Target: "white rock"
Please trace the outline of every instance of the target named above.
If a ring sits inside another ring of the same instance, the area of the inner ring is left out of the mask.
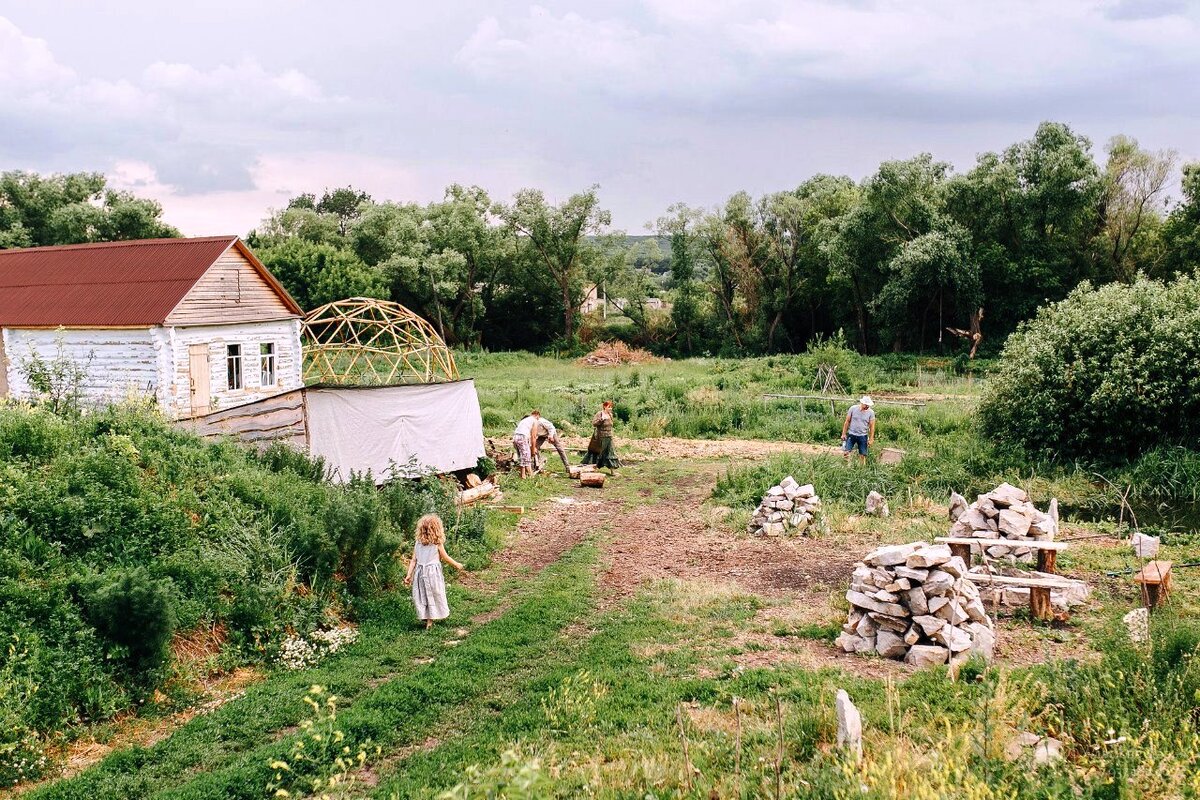
[[[1034,763],[1040,765],[1048,764],[1060,760],[1062,756],[1061,752],[1062,742],[1052,737],[1043,737],[1034,748]]]
[[[785,500],[776,501],[775,508],[782,511],[789,511],[793,509],[794,503],[791,501],[784,499]]]
[[[944,544],[937,544],[923,547],[913,552],[905,561],[906,566],[912,568],[927,568],[946,563],[952,556],[949,546]]]
[[[923,589],[920,586],[909,589],[906,596],[908,605],[913,615],[924,615],[929,613],[927,598]]]
[[[784,489],[779,485],[775,485],[768,490],[767,495],[770,496],[780,497],[784,496]]]
[[[953,625],[946,625],[937,631],[932,638],[945,646],[953,653],[955,653],[967,650],[971,647],[972,639],[971,635],[965,631]]]
[[[907,591],[913,587],[908,578],[897,578],[896,580],[884,587],[884,590],[891,592],[902,592]]]
[[[905,563],[908,557],[923,547],[928,546],[926,542],[914,542],[909,544],[889,545],[881,547],[867,554],[862,560],[866,563],[873,566],[891,566]]]
[[[909,647],[905,643],[901,635],[894,632],[881,630],[877,635],[876,640],[876,652],[880,655],[887,658],[902,658],[906,653]]]
[[[797,483],[793,476],[788,476],[780,482],[780,488],[799,488]]]
[[[922,583],[929,577],[929,571],[924,569],[915,569],[902,565],[896,565],[891,569],[897,576],[905,578],[918,583]]]
[[[949,511],[949,517],[951,521],[958,521],[967,511],[968,506],[965,498],[956,492],[952,491],[950,496]]]
[[[1160,538],[1135,532],[1131,538],[1131,543],[1135,555],[1139,558],[1148,559],[1152,559],[1156,557],[1159,551],[1160,543]]]
[[[908,618],[895,617],[875,612],[869,612],[870,617],[873,619],[881,631],[886,630],[895,633],[902,633],[906,632],[910,625]]]
[[[877,631],[877,626],[874,620],[868,616],[864,615],[858,622],[855,628],[854,633],[861,637],[867,637],[874,636]]]
[[[971,599],[963,607],[970,619],[977,623],[987,624],[989,620],[985,607],[980,599]]]
[[[897,603],[900,599],[899,595],[882,589],[874,593],[874,598],[882,602],[889,603]]]
[[[846,633],[844,632],[835,639],[835,644],[842,648],[845,653],[853,653],[857,651],[857,645],[860,637],[852,633]]]
[[[983,530],[988,528],[988,518],[983,511],[978,508],[970,508],[966,513],[959,521],[964,523],[973,530]]]
[[[1001,533],[1009,537],[1024,537],[1030,532],[1031,522],[1029,517],[1017,511],[1006,509],[1000,512],[998,525]]]
[[[786,531],[786,527],[780,522],[769,522],[763,526],[763,532],[767,535],[783,535]]]
[[[806,485],[799,486],[797,490],[797,496],[802,498],[807,497],[813,497],[816,495],[815,488],[812,484],[804,484]]]
[[[912,625],[906,632],[903,638],[905,643],[910,646],[918,643],[921,637],[921,631],[916,625]]]
[[[946,621],[935,616],[925,615],[913,617],[914,623],[920,627],[926,637],[931,637],[939,630],[946,625]]]
[[[1124,616],[1123,621],[1128,633],[1131,642],[1135,644],[1144,644],[1149,641],[1149,610],[1143,607],[1135,609]]]
[[[941,569],[956,578],[960,578],[968,573],[967,565],[963,561],[961,557],[957,556],[953,556],[947,561],[939,566]]]
[[[971,644],[970,651],[978,653],[987,661],[991,662],[994,657],[995,635],[992,630],[985,625],[978,623],[969,623],[967,627],[971,637]]]
[[[947,594],[951,592],[955,584],[955,577],[946,572],[941,570],[933,570],[922,586],[927,596],[938,596]]]
[[[869,653],[874,651],[875,647],[875,636],[870,637],[859,637],[855,645],[855,653]]]
[[[883,517],[888,517],[890,513],[886,499],[878,491],[871,491],[866,498],[865,507],[865,514]]]
[[[1016,503],[1025,503],[1028,499],[1028,495],[1023,490],[1004,482],[991,491],[987,495],[997,507],[1006,507]]]
[[[836,707],[838,724],[837,741],[839,747],[848,750],[853,754],[856,761],[861,760],[862,756],[862,725],[860,713],[844,690],[839,689],[836,696]]]
[[[919,667],[946,664],[949,652],[946,648],[934,645],[913,645],[904,660],[908,664]]]
[[[881,602],[865,594],[851,590],[846,593],[846,599],[851,605],[891,616],[902,617],[910,615],[907,609],[897,604]]]
[[[947,606],[950,602],[950,598],[947,596],[939,596],[929,597],[927,596],[927,605],[930,614],[934,614],[941,609]]]
[[[969,620],[969,616],[958,600],[952,600],[931,613],[946,620],[953,625],[960,625]]]

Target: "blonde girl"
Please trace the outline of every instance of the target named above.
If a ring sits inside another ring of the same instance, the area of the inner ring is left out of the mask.
[[[417,521],[414,551],[404,583],[412,588],[412,595],[417,617],[425,622],[426,629],[431,629],[433,621],[448,618],[449,610],[441,562],[445,561],[461,573],[465,573],[465,566],[449,556],[444,547],[445,535],[443,521],[435,514],[427,514]]]

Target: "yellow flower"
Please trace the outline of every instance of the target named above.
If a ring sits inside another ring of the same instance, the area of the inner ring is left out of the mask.
[[[283,761],[277,760],[270,763],[270,768],[278,770],[290,771],[289,765]]]

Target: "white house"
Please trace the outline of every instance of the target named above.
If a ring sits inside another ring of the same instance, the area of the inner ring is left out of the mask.
[[[64,355],[83,368],[83,391],[86,402],[98,404],[137,395],[153,397],[170,418],[189,418],[259,400],[302,387],[302,353],[300,339],[301,308],[237,236],[149,240],[0,251],[0,397],[29,395],[28,366],[34,354],[46,363]]]

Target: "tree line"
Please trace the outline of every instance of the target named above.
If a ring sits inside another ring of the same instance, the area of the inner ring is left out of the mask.
[[[1044,303],[1061,299],[1086,280],[1098,284],[1194,273],[1200,265],[1200,164],[1183,165],[1178,202],[1167,197],[1176,166],[1173,152],[1149,152],[1128,136],[1113,137],[1098,161],[1089,140],[1060,123],[1046,122],[1030,138],[979,159],[961,174],[928,154],[884,163],[866,180],[818,174],[792,189],[756,197],[740,191],[715,209],[675,205],[649,227],[657,236],[633,238],[613,229],[595,186],[554,204],[536,189],[523,189],[507,202],[494,200],[483,188],[451,185],[441,201],[426,204],[382,202],[350,187],[297,196],[248,235],[250,245],[305,309],[348,296],[372,296],[398,301],[426,317],[451,344],[500,350],[571,347],[582,338],[618,336],[662,352],[682,354],[788,352],[839,331],[862,351],[954,351],[964,347],[946,329],[981,329],[991,350]],[[173,235],[156,203],[105,190],[102,175],[40,177],[7,172],[0,181],[0,247]],[[594,285],[624,300],[619,321],[608,326],[579,312],[585,292]],[[657,296],[666,302],[662,311],[646,301]],[[651,268],[670,265],[661,278]]]

